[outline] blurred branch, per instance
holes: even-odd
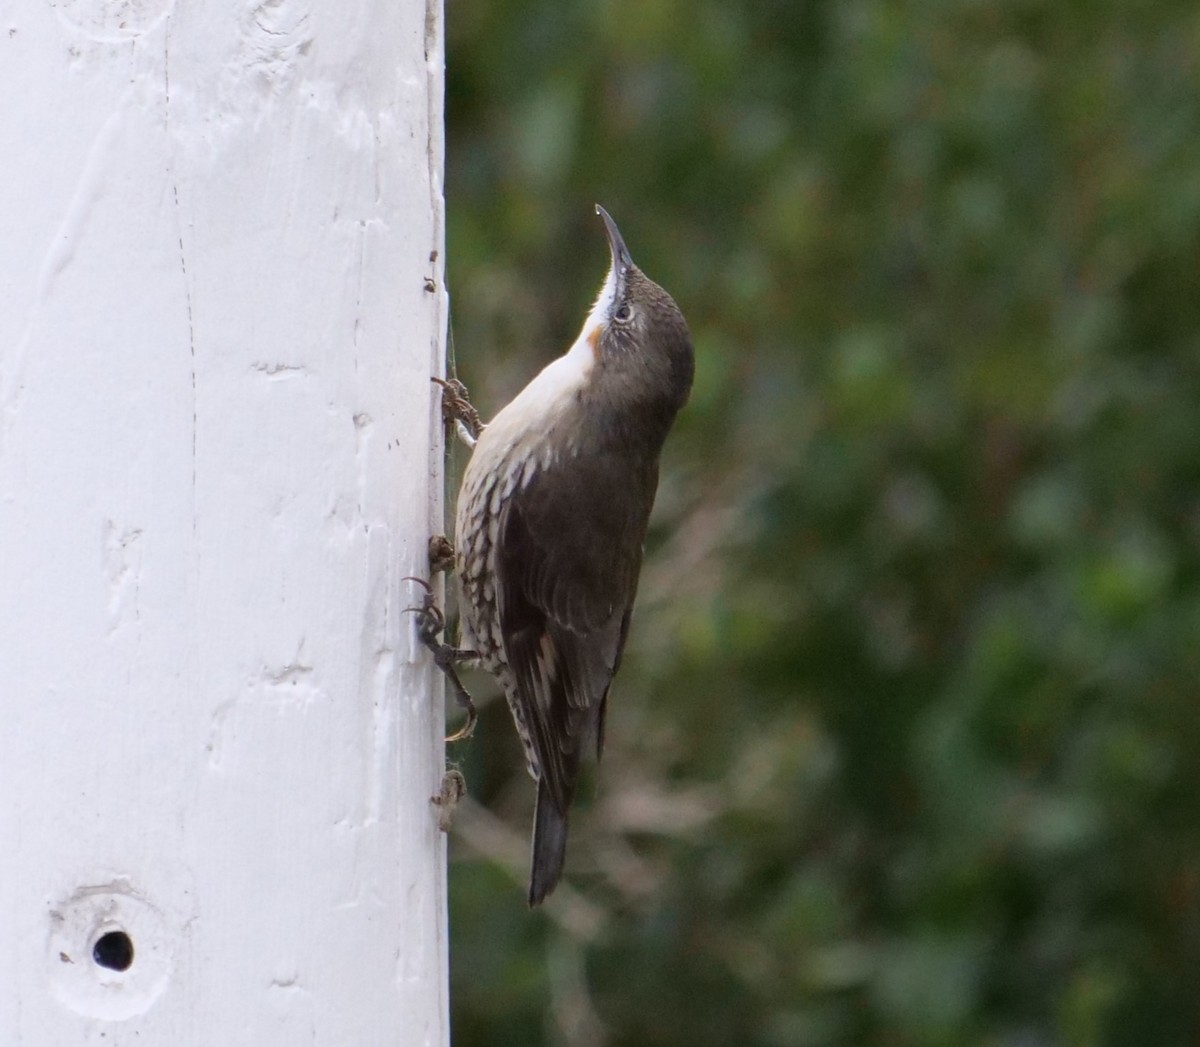
[[[528,878],[529,846],[527,835],[517,833],[467,795],[461,799],[456,809],[452,830],[455,838],[511,876],[514,882],[524,888]],[[553,895],[543,904],[543,910],[563,931],[582,942],[591,942],[599,936],[605,923],[605,913],[601,908],[589,902],[566,882],[560,882]]]
[[[601,1047],[609,1040],[608,1031],[596,1011],[589,991],[584,951],[580,940],[567,936],[556,936],[547,948],[546,961],[547,980],[550,988],[550,1006],[554,1022],[567,1047]]]

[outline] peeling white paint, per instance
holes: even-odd
[[[441,688],[414,636],[409,575],[426,575],[426,537],[440,522],[440,424],[429,376],[440,366],[446,305],[443,259],[441,6],[439,0],[213,0],[42,0],[14,6],[0,39],[0,154],[10,158],[0,205],[0,457],[0,846],[0,922],[8,936],[0,957],[0,1044],[69,1044],[444,1045],[447,1034],[444,841],[432,803],[443,775]],[[108,933],[129,935],[133,960],[123,971],[96,961],[96,943]]]

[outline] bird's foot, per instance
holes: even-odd
[[[445,424],[454,426],[459,436],[468,447],[473,448],[485,426],[470,400],[467,388],[458,378],[445,379],[432,376],[431,381],[442,388],[442,410]]]
[[[431,797],[431,803],[438,807],[438,826],[444,833],[449,831],[455,810],[458,804],[467,794],[467,788],[464,776],[457,768],[449,767],[444,773],[438,794]]]
[[[415,582],[425,590],[421,606],[407,608],[405,612],[417,614],[418,618],[418,637],[423,645],[432,653],[435,664],[447,679],[458,705],[466,711],[467,720],[463,727],[445,739],[448,743],[463,740],[471,736],[477,721],[477,710],[472,698],[459,679],[455,666],[460,662],[477,658],[477,652],[443,643],[441,637],[446,625],[444,612],[437,605],[431,584],[419,578],[409,577],[404,580]]]
[[[455,560],[455,551],[452,543],[443,535],[435,535],[430,538],[428,551],[430,568],[433,573],[441,573],[448,572],[453,568]]]

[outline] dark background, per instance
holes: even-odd
[[[448,0],[448,256],[457,365],[486,418],[573,340],[608,265],[596,200],[613,212],[639,265],[675,295],[695,334],[695,393],[670,440],[627,661],[613,693],[605,764],[574,815],[566,881],[543,911],[524,907],[532,792],[506,708],[485,676],[471,679],[484,710],[475,739],[452,748],[472,791],[451,838],[452,1005],[455,1045],[685,1046],[766,1045],[1156,1045],[1200,1044],[1200,437],[1200,6],[1187,2],[856,0]]]

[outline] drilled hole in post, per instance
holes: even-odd
[[[134,947],[129,935],[123,931],[111,931],[99,936],[93,948],[93,959],[98,966],[121,972],[126,970],[132,965],[134,957]]]

